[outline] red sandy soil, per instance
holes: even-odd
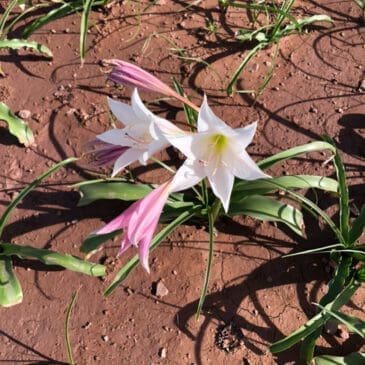
[[[106,82],[106,69],[99,60],[113,58],[133,61],[168,83],[173,76],[181,81],[198,104],[206,93],[215,112],[234,128],[258,120],[258,132],[249,151],[256,160],[288,148],[315,140],[326,133],[335,139],[345,161],[350,184],[350,193],[356,208],[364,204],[365,110],[365,94],[359,87],[364,78],[365,36],[360,12],[352,1],[319,1],[303,1],[296,5],[295,15],[328,14],[334,18],[334,26],[325,24],[301,35],[290,36],[281,42],[272,81],[255,104],[248,93],[227,97],[222,90],[245,53],[245,46],[234,41],[233,34],[240,26],[249,25],[242,11],[230,10],[224,18],[215,1],[204,1],[187,9],[185,1],[160,1],[146,9],[146,4],[131,2],[115,3],[109,11],[92,13],[93,25],[88,35],[89,48],[85,65],[81,69],[78,54],[80,15],[74,15],[52,23],[35,34],[32,38],[50,47],[54,53],[53,61],[21,51],[18,55],[1,54],[0,60],[7,77],[0,80],[1,98],[14,110],[30,110],[29,126],[35,131],[36,145],[24,149],[2,127],[0,138],[0,162],[2,166],[0,199],[3,210],[16,192],[53,164],[67,157],[82,155],[85,143],[110,127],[106,99],[107,94],[127,101],[131,91]],[[67,362],[64,340],[65,311],[75,290],[79,290],[77,301],[71,321],[70,337],[76,364],[187,364],[298,364],[298,347],[274,357],[268,351],[268,345],[295,330],[316,312],[313,304],[325,293],[331,267],[326,257],[314,256],[285,259],[284,254],[332,243],[330,233],[312,219],[306,217],[306,238],[299,238],[282,226],[243,218],[232,221],[223,219],[218,223],[211,284],[202,316],[197,322],[195,314],[207,260],[208,234],[205,227],[183,226],[173,233],[151,256],[151,275],[138,268],[110,298],[103,298],[102,293],[108,282],[65,271],[54,270],[33,262],[15,261],[16,271],[24,290],[24,303],[1,311],[0,364],[54,364]],[[76,207],[79,195],[68,185],[95,176],[84,158],[75,164],[54,174],[43,187],[32,193],[22,202],[4,232],[4,240],[79,255],[80,244],[88,234],[122,211],[125,206],[119,202],[101,202],[82,208]],[[269,174],[276,175],[302,173],[332,176],[334,172],[330,164],[323,166],[327,154],[313,153],[275,167]],[[237,87],[248,89],[260,87],[272,61],[273,48],[263,51],[252,60]],[[361,349],[364,342],[354,334],[347,340],[328,334],[320,342],[319,353],[344,354]],[[216,346],[216,329],[231,321],[243,332],[243,342],[235,352],[229,353]],[[148,169],[135,168],[134,172],[141,181],[162,181],[168,175],[152,164]],[[166,101],[155,104],[155,110],[173,121],[183,122],[182,110]],[[347,311],[364,318],[365,291],[359,290]],[[200,59],[211,64],[209,69],[202,63],[181,61],[170,49],[176,46],[186,49],[186,56]],[[115,240],[91,259],[113,258],[117,252],[119,241]],[[161,299],[151,293],[152,284],[161,278],[169,292]],[[322,207],[334,213],[336,200],[321,193],[318,197]],[[211,19],[218,26],[216,34],[205,31],[205,18]],[[145,100],[151,100],[156,96],[143,94]]]

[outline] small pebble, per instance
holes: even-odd
[[[109,341],[109,337],[106,335],[102,335],[101,337],[104,342],[108,342]]]
[[[133,288],[132,290],[130,287],[126,287],[125,290],[126,292],[129,296],[134,294]]]
[[[158,354],[160,358],[165,359],[167,356],[167,349],[163,347],[161,349],[160,347]]]
[[[18,111],[17,115],[21,118],[23,119],[27,119],[31,117],[31,111],[27,110],[23,109],[25,110],[22,110]]]
[[[167,295],[168,295],[169,291],[168,290],[164,284],[160,279],[157,283],[155,283],[153,292],[154,292],[153,294],[158,297],[161,298]]]
[[[82,326],[83,329],[87,329],[91,326],[91,322],[87,321],[89,322],[87,322],[83,325]]]
[[[312,114],[313,113],[317,114],[318,113],[318,109],[313,106],[311,106],[309,110]]]

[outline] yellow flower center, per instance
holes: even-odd
[[[211,135],[210,140],[212,149],[212,153],[213,151],[216,153],[220,154],[226,147],[228,143],[228,138],[225,136],[221,134],[216,134],[212,136]]]

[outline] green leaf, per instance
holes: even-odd
[[[103,199],[113,200],[115,199],[127,201],[134,201],[142,198],[146,195],[153,190],[151,186],[143,184],[138,184],[123,182],[97,182],[92,184],[83,185],[79,187],[80,191],[81,198],[79,202],[78,201],[78,206],[84,206],[89,204],[95,201]]]
[[[302,214],[299,210],[292,206],[270,198],[258,195],[251,195],[245,197],[240,201],[231,202],[228,214],[231,215],[246,215],[265,221],[278,221],[284,223],[296,233],[301,236],[304,223]]]
[[[6,28],[4,29],[4,33],[7,34],[12,31],[13,27],[22,19],[27,17],[28,16],[32,13],[43,8],[49,8],[51,4],[47,3],[38,3],[21,10],[23,11],[13,17],[7,24]]]
[[[294,32],[301,32],[304,27],[308,25],[310,25],[317,22],[327,22],[332,23],[334,22],[332,18],[326,15],[314,15],[314,16],[302,18],[300,19],[296,19],[296,23],[291,23],[285,26],[280,32],[280,36],[286,36]]]
[[[350,213],[349,206],[349,194],[347,185],[346,180],[345,169],[340,156],[338,150],[336,150],[334,161],[334,163],[336,170],[337,177],[339,184],[339,193],[340,205],[339,203],[340,211],[340,230],[347,246],[349,243],[349,230],[350,232],[349,223],[349,217]],[[334,142],[327,136],[325,136],[324,139],[326,142],[331,143],[335,148]]]
[[[329,319],[330,315],[322,312],[320,312],[308,321],[305,324],[285,338],[276,342],[270,346],[270,351],[273,353],[278,353],[284,351],[288,349],[311,334],[319,328]],[[350,282],[339,294],[333,301],[324,306],[325,308],[333,311],[339,309],[350,300],[352,296],[360,286],[360,283],[356,282]]]
[[[44,55],[50,58],[53,58],[53,55],[50,49],[44,45],[41,44],[34,41],[30,41],[22,39],[3,39],[5,40],[0,40],[0,49],[3,48],[7,48],[15,50],[26,48],[31,49]]]
[[[319,304],[331,310],[336,310],[340,308],[328,308],[329,303],[333,302],[344,289],[345,284],[350,274],[350,269],[352,261],[352,258],[347,256],[340,256],[339,262],[337,266],[333,277],[328,284],[328,292],[322,297]],[[315,347],[315,344],[319,336],[321,335],[322,325],[321,325],[307,337],[304,339],[300,349],[300,359],[308,363],[313,359]]]
[[[272,41],[276,40],[277,36],[280,32],[281,26],[287,16],[287,14],[290,14],[290,10],[294,2],[294,0],[284,0],[281,7],[281,12],[280,12],[275,20],[275,24],[273,29],[271,33],[271,41]],[[280,41],[280,35],[279,37],[278,41],[279,39]]]
[[[25,197],[25,196],[41,183],[42,181],[54,172],[66,165],[77,160],[77,158],[69,158],[62,161],[52,167],[47,171],[38,177],[30,184],[26,186],[8,206],[5,211],[2,215],[0,219],[0,238],[4,228],[9,217],[13,210]]]
[[[58,7],[49,11],[43,16],[39,17],[24,28],[22,35],[24,38],[28,38],[31,34],[48,23],[60,18],[64,17],[78,11],[83,10],[84,6],[84,0],[77,0],[72,2],[64,3]],[[106,0],[93,1],[92,7],[106,4]]]
[[[342,323],[348,328],[350,332],[355,333],[362,337],[363,338],[365,338],[365,322],[364,322],[357,318],[353,316],[343,313],[336,311],[332,311],[328,309],[327,309],[319,304],[315,304],[320,308],[321,308],[323,312],[326,312],[336,319]]]
[[[312,214],[316,214],[324,220],[329,226],[335,234],[339,242],[343,245],[345,245],[343,236],[342,235],[340,231],[332,220],[326,213],[310,200],[303,196],[303,195],[285,188],[281,187],[281,189],[285,191],[289,197],[294,199],[296,201],[304,204],[304,207],[308,209]]]
[[[22,303],[23,295],[20,283],[13,272],[12,263],[12,259],[5,257],[1,257],[0,260],[0,305],[4,307],[10,307],[17,304]]]
[[[43,263],[47,265],[55,265],[60,266],[68,270],[81,273],[92,276],[105,276],[105,266],[83,260],[74,256],[66,254],[62,254],[49,250],[36,248],[29,246],[24,246],[8,243],[0,243],[0,259],[3,256],[16,256],[20,258],[35,258]]]
[[[352,245],[360,238],[364,229],[365,223],[365,205],[363,205],[361,209],[360,214],[354,221],[350,230],[349,235],[349,244]]]
[[[83,1],[81,0],[70,3],[66,3],[46,13],[46,15],[39,17],[31,22],[23,29],[22,36],[27,39],[33,32],[50,22],[60,18],[64,17],[77,11],[82,9],[83,5]]]
[[[336,148],[329,143],[321,141],[316,141],[310,143],[292,148],[278,153],[274,155],[264,159],[258,162],[258,166],[262,169],[266,169],[276,164],[285,160],[293,158],[302,154],[305,154],[310,152],[326,150],[330,150],[334,155],[336,152]]]
[[[8,125],[9,131],[13,135],[18,139],[19,143],[23,144],[27,147],[34,143],[34,137],[32,131],[24,121],[13,114],[6,104],[0,102],[0,120],[4,120]]]
[[[74,307],[76,303],[76,299],[77,297],[78,291],[77,291],[72,294],[72,295],[70,303],[67,308],[66,312],[65,325],[65,343],[67,352],[67,356],[69,365],[75,365],[75,363],[73,357],[72,349],[69,336],[69,328],[70,320],[73,310]]]
[[[9,15],[14,7],[15,7],[18,1],[19,0],[12,0],[6,8],[0,20],[0,38],[2,38],[4,34],[4,32],[3,31]]]
[[[184,212],[178,217],[168,225],[163,228],[154,238],[150,247],[150,253],[162,242],[162,240],[166,237],[176,228],[182,224],[186,221],[192,218],[197,210],[201,209],[200,205]],[[137,255],[136,255],[125,265],[122,268],[115,276],[111,284],[107,288],[104,293],[104,296],[108,296],[112,294],[117,287],[121,284],[135,268],[139,264],[139,259]]]
[[[233,92],[233,87],[237,81],[240,75],[246,66],[249,62],[260,50],[265,48],[268,44],[269,43],[263,42],[258,44],[254,47],[254,48],[250,50],[234,73],[226,89],[226,91],[227,95],[231,95]]]
[[[258,194],[258,195],[270,193],[280,189],[280,187],[287,189],[311,189],[315,188],[331,192],[337,192],[338,188],[338,184],[336,180],[322,176],[304,175],[294,175],[292,176],[287,176],[275,177],[271,179],[264,179],[252,181],[248,181],[238,180],[234,185],[231,198],[231,201],[240,200],[244,195],[251,194]]]
[[[93,4],[93,0],[84,0],[84,4],[81,18],[80,29],[80,56],[82,64],[83,64],[85,57],[86,41],[88,26],[88,22],[89,14],[91,10]]]
[[[342,244],[338,243],[336,244],[334,244],[316,248],[298,252],[293,253],[282,256],[285,257],[285,258],[297,256],[311,254],[322,254],[323,252],[327,252],[336,248],[340,247],[344,247]]]
[[[344,357],[340,356],[334,356],[326,355],[318,356],[313,359],[314,363],[314,365],[365,365],[365,353],[353,353]]]
[[[183,105],[185,117],[190,127],[190,130],[193,131],[196,127],[197,119],[198,115],[197,111],[185,103],[183,103]],[[173,82],[176,92],[180,95],[184,97],[186,96],[183,88],[181,84],[174,77]]]
[[[122,232],[121,230],[118,230],[107,234],[101,235],[92,234],[87,237],[82,244],[80,251],[88,254],[93,251],[97,249],[102,244],[110,239],[114,238]]]

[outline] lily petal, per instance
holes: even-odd
[[[230,134],[232,133],[232,129],[226,125],[226,123],[214,114],[214,113],[208,104],[206,95],[204,95],[204,99],[199,112],[197,126],[198,132],[217,131]]]
[[[155,119],[153,123],[151,123],[150,128],[150,133],[152,137],[156,140],[164,140],[167,142],[168,138],[174,138],[183,137],[189,135],[190,135],[190,133],[183,130],[176,126],[172,123],[164,119],[160,118],[156,119]]]
[[[155,116],[152,112],[148,110],[142,101],[139,95],[138,90],[136,87],[133,91],[131,98],[131,102],[134,113],[137,115],[138,119],[143,120],[147,122],[153,119]]]
[[[238,135],[237,139],[239,139],[239,142],[240,148],[245,149],[252,141],[256,132],[257,126],[257,122],[254,122],[242,128],[233,129]]]
[[[169,145],[167,141],[165,140],[158,140],[151,142],[149,146],[147,151],[145,151],[139,160],[141,164],[145,165],[150,157],[152,156],[159,151],[163,150],[164,149]]]
[[[246,180],[254,180],[264,178],[270,178],[270,176],[264,173],[256,164],[244,149],[239,156],[232,154],[228,155],[230,156],[225,158],[229,159],[230,163],[229,167],[232,173],[239,178]]]
[[[120,248],[117,254],[117,258],[118,257],[124,253],[128,248],[132,246],[132,244],[127,237],[127,235],[125,235],[122,240]]]
[[[205,133],[191,134],[187,134],[183,135],[183,134],[173,136],[171,135],[164,135],[170,144],[182,152],[186,156],[190,159],[194,160],[195,159],[200,159],[204,154],[205,148],[204,150],[204,145],[206,142],[207,137]]]
[[[130,138],[126,137],[126,133],[123,130],[119,129],[112,129],[96,136],[96,138],[106,143],[122,146],[129,147],[133,146],[133,142]]]
[[[149,275],[150,273],[149,260],[149,249],[151,242],[153,234],[153,231],[152,234],[145,237],[140,241],[138,246],[139,250],[139,256],[140,262],[142,266],[147,272]]]
[[[201,181],[205,176],[204,168],[202,168],[200,161],[196,160],[191,160],[187,159],[181,167],[179,168],[174,176],[170,186],[170,191],[175,192],[184,190],[188,189],[192,187]]]
[[[133,210],[129,206],[123,213],[119,215],[103,227],[100,229],[94,232],[94,234],[101,235],[110,233],[124,228],[127,227],[127,226],[132,214],[133,214]]]
[[[233,188],[234,180],[234,176],[232,172],[227,169],[227,167],[222,164],[217,164],[216,168],[215,166],[210,165],[206,167],[207,177],[210,183],[212,189],[214,193],[221,201],[225,212],[228,212],[231,194]]]
[[[113,114],[123,125],[127,125],[135,123],[137,118],[135,113],[133,110],[132,106],[113,99],[108,97],[107,99],[109,107]]]
[[[112,177],[113,177],[117,174],[124,168],[130,164],[138,160],[144,151],[142,150],[131,148],[130,148],[121,155],[116,161],[113,168]]]

